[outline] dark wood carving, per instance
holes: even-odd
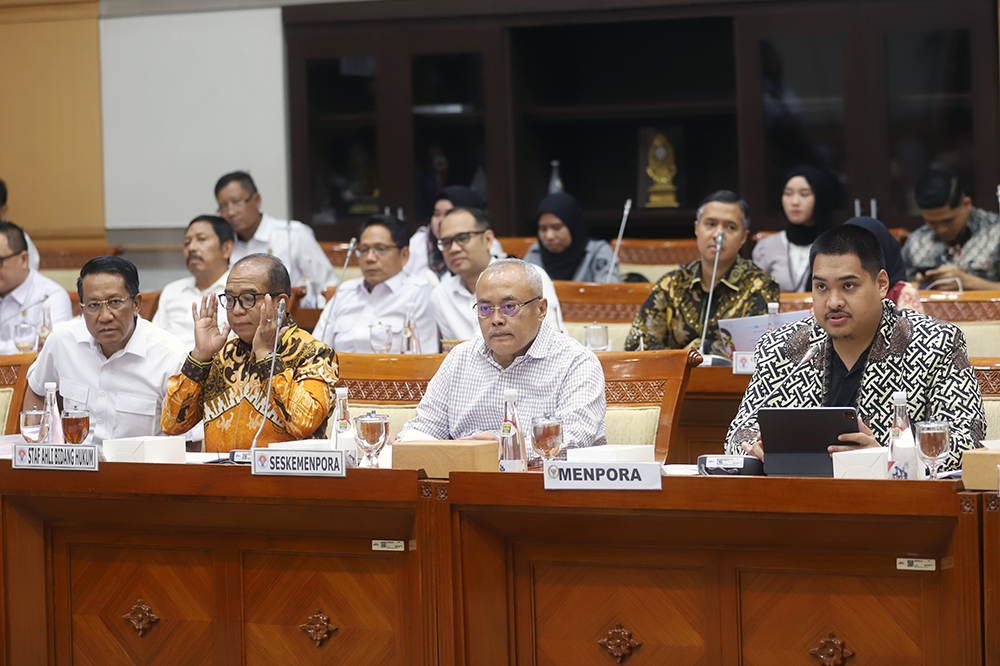
[[[124,620],[130,622],[140,637],[146,632],[151,629],[153,624],[159,620],[158,616],[152,613],[150,607],[145,604],[144,600],[140,599],[133,606],[129,613],[122,616]]]
[[[419,488],[420,498],[431,498],[433,495],[431,484],[427,483],[421,483]]]
[[[342,379],[338,385],[347,387],[353,400],[360,402],[374,401],[383,402],[418,403],[422,398],[428,385],[428,381],[406,380],[374,380]]]
[[[661,380],[637,380],[633,381],[606,381],[606,404],[627,404],[646,403],[658,405],[662,400],[665,382]]]
[[[638,303],[581,303],[567,302],[561,304],[564,319],[568,321],[598,321],[604,323],[631,323],[642,304]]]
[[[974,372],[982,393],[984,397],[988,395],[996,395],[1000,394],[1000,368],[996,367],[984,367],[978,366],[974,368]]]
[[[971,495],[960,495],[960,505],[962,513],[975,513],[975,497]]]
[[[821,640],[820,646],[808,651],[812,656],[817,657],[824,666],[840,666],[844,664],[846,659],[853,657],[854,653],[850,650],[846,648],[843,640],[837,638],[833,632],[830,632],[827,637]]]
[[[986,510],[991,512],[995,512],[1000,511],[1000,495],[993,494],[985,495],[985,502]]]
[[[598,644],[605,648],[611,656],[615,658],[616,663],[622,663],[627,656],[631,655],[633,651],[642,646],[641,642],[633,639],[631,631],[625,629],[621,623],[617,623],[615,629],[609,631],[607,638],[599,640]]]
[[[300,629],[308,634],[310,639],[314,641],[317,647],[320,647],[323,641],[329,638],[330,633],[338,630],[338,627],[330,624],[329,618],[322,613],[321,609],[317,608],[314,614],[308,618],[306,623],[300,625]]]
[[[436,485],[436,498],[439,500],[447,500],[448,496],[448,487],[442,484]]]

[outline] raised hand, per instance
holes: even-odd
[[[253,350],[257,361],[263,360],[267,355],[271,354],[274,347],[275,336],[277,329],[276,315],[277,303],[269,294],[264,296],[263,302],[259,309],[259,322],[252,343]],[[283,336],[289,327],[283,326],[280,331],[280,336]]]
[[[231,329],[227,323],[220,332],[217,319],[219,303],[216,294],[205,294],[202,299],[200,310],[197,302],[192,304],[192,312],[195,329],[195,348],[190,355],[197,361],[203,363],[207,362],[223,348]]]

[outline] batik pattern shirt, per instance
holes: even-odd
[[[910,310],[899,309],[888,300],[883,300],[882,318],[863,371],[856,411],[881,446],[888,446],[893,417],[892,392],[907,392],[907,412],[910,422],[933,420],[950,422],[950,453],[942,469],[955,469],[960,466],[962,451],[977,448],[987,428],[981,391],[967,355],[964,336],[957,326]],[[726,449],[729,454],[743,454],[741,443],[754,443],[759,433],[757,413],[761,407],[805,407],[834,406],[826,404],[830,383],[831,354],[835,353],[829,336],[818,324],[814,315],[763,334],[755,350],[756,370],[727,434]],[[813,358],[800,366],[800,362],[813,345],[819,345]],[[766,455],[767,441],[761,443]]]
[[[638,350],[640,337],[645,350],[699,348],[708,298],[708,290],[701,280],[701,260],[696,260],[665,275],[656,285],[634,318],[625,346],[626,351]],[[731,350],[720,338],[718,320],[767,314],[767,303],[779,301],[779,286],[775,280],[750,261],[738,256],[735,262],[723,276],[715,289],[706,338],[705,352],[730,357]]]
[[[258,445],[300,439],[324,437],[328,418],[335,404],[333,396],[338,377],[337,357],[334,351],[297,327],[289,316],[289,327],[279,344],[270,396],[265,396],[272,355],[257,362],[251,345],[236,337],[229,339],[221,350],[208,363],[200,363],[188,356],[180,373],[170,378],[162,416],[162,429],[168,434],[179,434],[187,431],[204,418],[206,450],[223,452],[235,448],[249,448],[266,412],[267,422],[258,440]]]
[[[947,264],[954,264],[965,273],[991,281],[1000,281],[1000,256],[1000,215],[973,207],[967,222],[968,238],[962,244],[951,244],[936,240],[933,230],[925,224],[910,234],[902,247],[902,255],[907,267],[907,278],[913,280],[917,272]],[[942,283],[940,288],[950,288],[947,283]]]

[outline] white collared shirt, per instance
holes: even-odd
[[[438,275],[430,269],[427,242],[430,231],[429,226],[421,226],[412,235],[409,242],[409,258],[402,271],[417,277],[427,279],[429,283],[436,286],[439,281]],[[491,256],[498,258],[506,256],[504,251],[498,240],[494,238],[490,251]],[[446,275],[451,274],[446,271]]]
[[[486,431],[499,435],[504,416],[504,390],[512,388],[518,391],[517,407],[522,431],[528,432],[532,417],[551,414],[562,418],[564,446],[570,447],[606,445],[606,412],[605,379],[602,366],[595,354],[568,336],[557,333],[546,320],[542,324],[536,337],[524,355],[517,357],[509,367],[501,368],[481,336],[461,344],[450,352],[428,385],[427,390],[417,407],[415,418],[406,423],[399,437],[404,438],[407,430],[412,429],[441,440],[452,440]]]
[[[319,245],[311,228],[298,221],[280,220],[262,212],[262,219],[253,237],[248,241],[243,241],[237,236],[231,260],[231,265],[250,254],[259,253],[273,254],[281,260],[289,271],[292,286],[303,286],[306,276],[313,283],[321,287],[337,285],[337,280],[334,268]]]
[[[179,372],[187,353],[173,336],[141,318],[137,319],[134,330],[126,346],[108,358],[104,356],[100,344],[90,335],[83,318],[56,325],[49,339],[28,371],[27,379],[30,390],[43,397],[45,382],[56,382],[65,409],[86,408],[90,413],[90,443],[102,444],[105,439],[135,436],[162,435],[161,414],[169,377]]]
[[[203,295],[208,294],[215,299],[220,330],[228,322],[226,309],[218,302],[218,295],[224,292],[229,273],[228,270],[205,290],[199,290],[193,276],[171,282],[162,289],[152,323],[176,337],[183,347],[189,350],[194,348],[194,323],[191,307],[193,303],[201,303]]]
[[[4,297],[0,297],[0,354],[18,354],[13,338],[13,327],[21,321],[21,313],[26,311],[26,319],[39,331],[45,306],[49,309],[53,325],[60,322],[69,321],[72,317],[72,307],[68,293],[61,285],[31,269],[23,282]],[[42,303],[38,302],[47,295],[49,297]]]
[[[389,353],[400,353],[402,334],[407,304],[414,303],[418,337],[422,353],[438,353],[438,333],[431,303],[432,287],[424,281],[401,272],[372,287],[371,293],[366,289],[363,278],[348,280],[338,289],[336,298],[324,308],[314,329],[314,337],[322,341],[339,353],[372,353],[370,342],[370,325],[380,322],[390,326],[392,331],[392,347]]]
[[[447,275],[434,290],[432,300],[434,313],[442,340],[468,340],[481,334],[477,315],[474,310],[477,296],[466,288],[458,275]],[[549,302],[546,320],[558,331],[565,334],[566,330],[562,318],[560,305],[552,281],[544,270],[529,263],[541,275],[543,296]],[[494,257],[491,264],[498,259]]]

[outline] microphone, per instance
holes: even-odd
[[[28,310],[46,301],[52,294],[47,294],[38,300],[18,310],[18,312],[1,321],[0,322],[0,326],[6,325],[6,324],[22,315]]]
[[[724,230],[720,227],[715,237],[716,251],[710,289],[708,297],[699,352],[703,358],[702,366],[731,366],[732,364],[730,360],[723,356],[710,354],[706,354],[704,350],[707,331],[715,285],[718,266],[719,256],[723,247]]]
[[[276,351],[280,337],[281,327],[285,314],[285,301],[283,298],[278,305],[276,319],[276,330],[272,353],[272,358],[268,378],[267,387],[264,396],[262,415],[262,421],[251,443],[251,449],[256,447],[258,439],[261,434],[267,419],[266,414],[269,402],[273,378],[276,362]]]
[[[356,247],[358,239],[356,237],[352,237],[349,242],[349,245],[337,288],[327,306],[331,317],[333,313],[333,309],[338,296],[341,290],[351,256]],[[323,323],[323,328],[319,336],[315,336],[319,341],[324,342],[326,332],[330,322],[330,317],[327,317]]]
[[[620,249],[622,240],[632,203],[630,198],[625,201],[622,218],[612,261],[609,266],[607,276],[605,282],[610,282],[611,276],[618,259]]]
[[[759,406],[763,407],[771,399],[790,377],[815,356],[821,349],[822,343],[817,342],[811,346],[801,360],[778,382],[761,402]]]

